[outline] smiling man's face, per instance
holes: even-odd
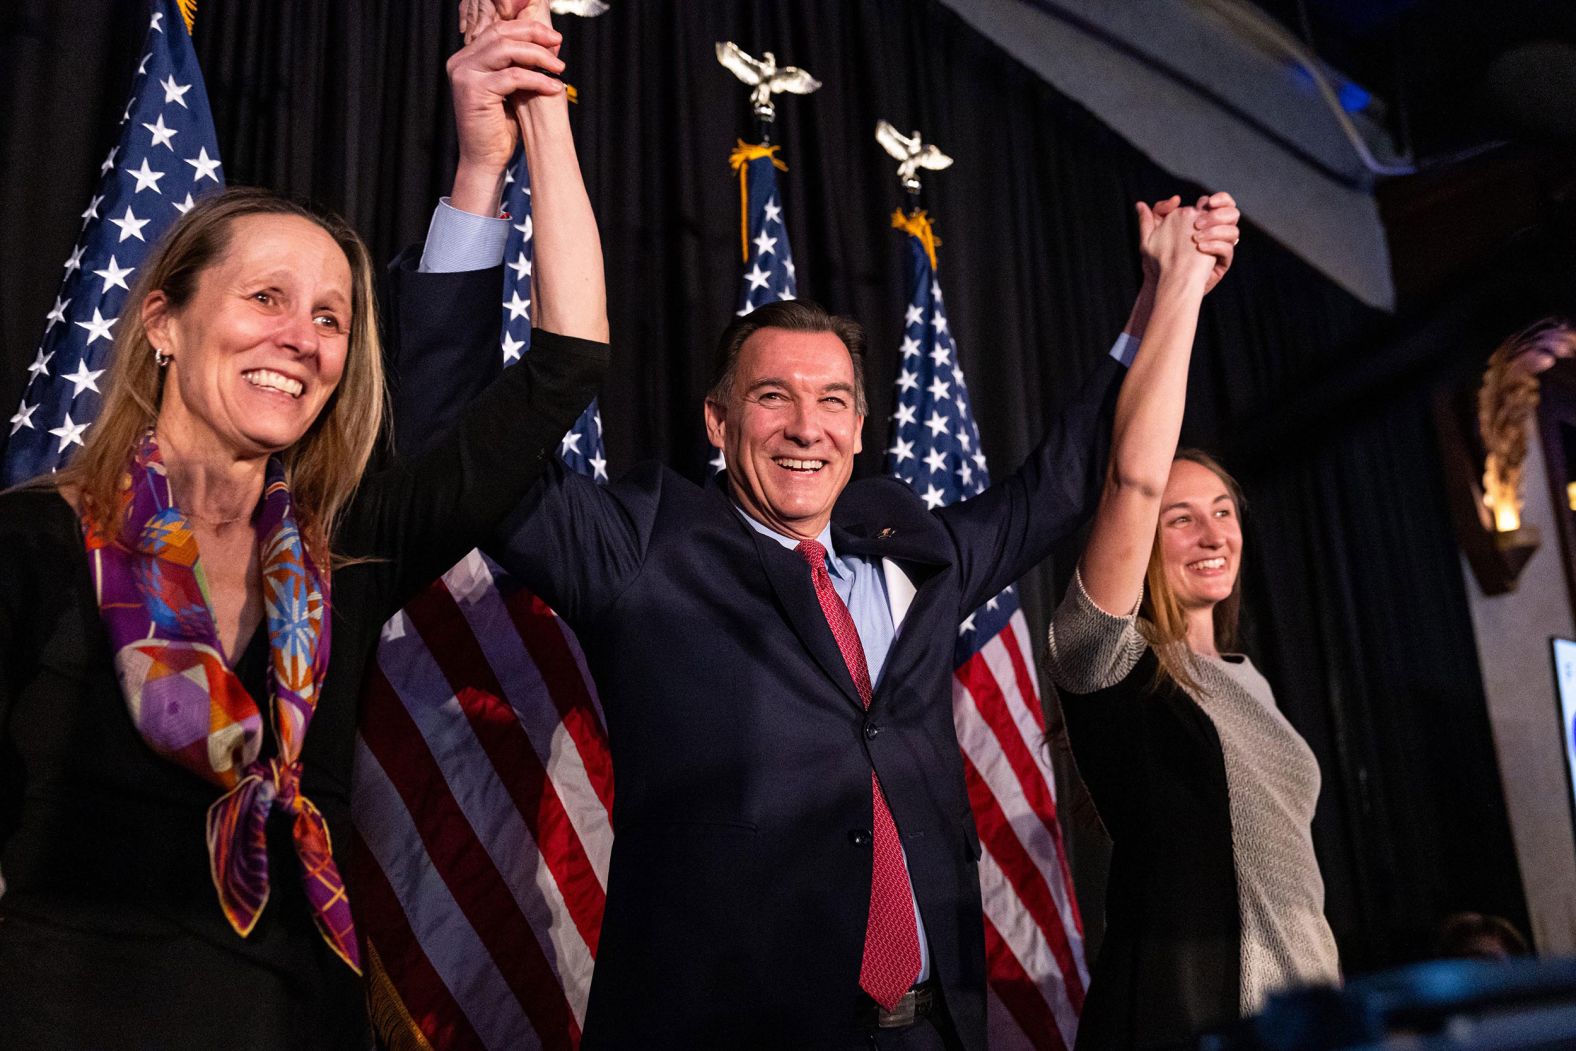
[[[799,539],[815,539],[829,521],[834,504],[851,477],[854,456],[861,450],[862,415],[857,412],[854,367],[849,350],[835,333],[763,328],[751,334],[740,349],[732,384],[725,403],[708,399],[705,410],[709,439],[725,451],[728,475],[736,498],[747,513],[779,533]]]

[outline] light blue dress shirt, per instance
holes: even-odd
[[[504,256],[510,225],[508,219],[479,215],[454,208],[446,197],[440,199],[431,221],[418,268],[420,272],[443,273],[487,269],[500,264]]]
[[[816,539],[826,551],[829,571],[836,592],[848,609],[860,637],[873,691],[878,687],[886,658],[896,633],[892,617],[884,570],[879,561],[850,555],[841,557],[836,553],[828,524]],[[799,541],[778,533],[738,508],[740,513],[753,529],[791,550],[797,549]]]

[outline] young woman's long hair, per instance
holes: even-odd
[[[1188,645],[1186,614],[1165,573],[1160,526],[1158,522],[1146,573],[1144,594],[1140,610],[1139,627],[1155,654],[1159,664],[1153,687],[1158,688],[1168,681],[1195,691],[1200,687],[1193,673],[1193,652]],[[1227,651],[1236,644],[1241,597],[1241,564],[1230,594],[1212,608],[1217,649]],[[1244,504],[1240,485],[1213,457],[1197,449],[1178,449],[1174,461],[1187,461],[1206,468],[1224,483],[1240,520]]]
[[[328,547],[336,522],[360,480],[379,434],[387,403],[375,307],[373,268],[363,241],[343,220],[265,189],[234,186],[198,202],[168,232],[141,269],[119,323],[103,407],[81,452],[51,480],[56,484],[76,490],[84,511],[99,529],[113,533],[119,530],[122,479],[132,451],[158,418],[167,370],[158,366],[141,317],[141,304],[150,291],[162,290],[175,313],[189,306],[203,273],[222,259],[229,248],[236,220],[255,215],[294,216],[311,222],[327,232],[348,258],[352,279],[351,321],[345,366],[339,385],[305,435],[281,455],[289,481],[297,521],[308,548],[326,569],[333,557]]]

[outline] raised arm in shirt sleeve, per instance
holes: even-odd
[[[453,196],[472,219],[438,210],[439,236],[458,222],[475,228],[497,253],[494,216],[516,125],[531,178],[536,261],[533,277],[537,323],[532,350],[466,408],[457,430],[420,454],[409,467],[381,476],[357,505],[356,529],[341,546],[351,554],[350,540],[396,554],[401,594],[423,585],[491,534],[553,459],[559,439],[589,402],[606,371],[608,331],[602,255],[597,225],[581,177],[562,86],[548,75],[564,68],[555,51],[560,37],[548,25],[525,18],[492,23],[448,62],[461,146]],[[414,289],[395,283],[400,335],[401,406],[407,418],[396,426],[435,433],[447,427],[447,407],[463,405],[477,377],[494,371],[483,364],[452,377],[431,370],[455,369],[457,357],[487,349],[495,356],[501,276],[496,269],[456,273],[419,273],[398,272]],[[421,295],[436,282],[444,285],[449,298]],[[489,279],[493,293],[483,303],[466,300],[481,295]],[[425,420],[408,411],[424,399]],[[429,244],[429,256],[446,247]]]
[[[439,201],[430,222],[418,269],[424,273],[454,273],[489,269],[502,266],[511,222],[503,217],[478,215],[453,207],[448,196]]]

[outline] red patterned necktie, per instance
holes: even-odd
[[[894,821],[873,768],[871,772],[873,807],[873,868],[869,911],[859,984],[878,1004],[891,1011],[918,977],[921,960],[912,893]],[[835,590],[827,568],[825,547],[813,540],[804,540],[796,549],[809,565],[817,597],[866,710],[872,699],[871,684],[863,647],[851,615]]]

